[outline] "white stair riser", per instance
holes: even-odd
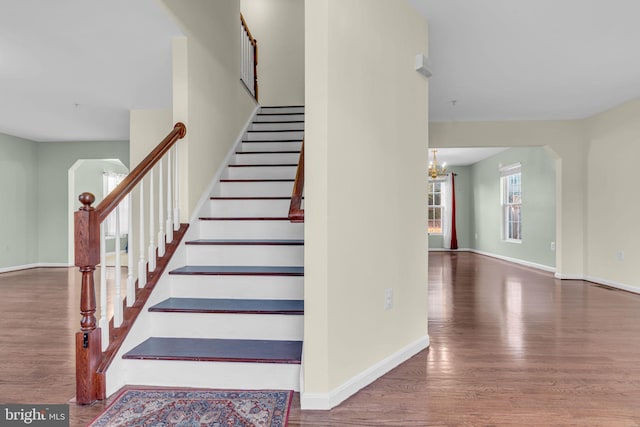
[[[262,141],[258,142],[243,142],[241,150],[243,152],[253,152],[276,151],[297,151],[301,150],[302,145],[302,141],[292,142],[293,141],[277,142],[271,142]]]
[[[264,245],[187,245],[187,265],[218,265],[241,266],[251,265],[252,266],[303,266],[304,260],[304,247],[301,245],[282,246]]]
[[[227,167],[225,174],[227,179],[294,179],[297,170],[297,166],[252,166],[250,167]]]
[[[232,276],[188,275],[171,275],[171,297],[196,298],[265,299],[281,299],[302,300],[304,296],[304,278],[300,276]]]
[[[128,384],[141,384],[153,386],[210,388],[215,389],[255,389],[289,390],[300,391],[300,364],[290,364],[248,363],[219,362],[173,361],[149,360],[123,360],[123,368],[126,372]]]
[[[199,235],[200,239],[304,239],[304,223],[292,223],[288,221],[268,221],[268,226],[264,226],[267,221],[235,220],[214,220],[210,221],[201,221]]]
[[[264,154],[263,153],[257,154],[249,153],[235,154],[234,159],[232,164],[297,164],[299,159],[300,153],[296,152],[292,153],[287,153],[275,152]]]
[[[291,121],[299,121],[304,120],[304,114],[302,113],[287,114],[277,113],[263,113],[267,115],[258,115],[256,118],[256,122],[270,122]]]
[[[295,130],[299,131],[304,130],[304,122],[298,121],[293,120],[295,119],[290,119],[285,116],[280,119],[279,122],[261,123],[255,123],[255,122],[251,124],[249,130]]]
[[[304,106],[294,106],[290,107],[261,107],[260,114],[284,114],[297,113],[304,114],[305,109]]]
[[[291,199],[283,199],[281,200],[211,200],[209,209],[210,215],[214,217],[285,217],[288,215]]]
[[[220,196],[227,197],[284,197],[291,196],[293,188],[293,181],[268,181],[264,182],[220,182]]]
[[[263,132],[249,132],[246,134],[245,141],[261,141],[294,140],[301,140],[304,136],[304,131],[289,131],[275,132],[265,131]]]
[[[286,340],[301,341],[303,337],[303,315],[263,314],[242,314],[230,313],[226,314],[210,313],[177,313],[155,312],[152,315],[152,336],[157,337],[235,339],[278,340]]]

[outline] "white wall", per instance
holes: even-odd
[[[241,0],[241,9],[248,26],[258,45],[258,65],[259,99],[261,105],[270,106],[295,105],[304,105],[304,87],[305,83],[304,56],[304,20],[304,0]]]
[[[636,99],[585,121],[588,136],[587,177],[587,246],[586,276],[601,282],[610,282],[640,293],[640,247],[635,238],[640,235],[640,200],[637,187],[638,177],[638,160],[640,156],[640,99]],[[624,254],[621,260],[618,255],[619,251]]]
[[[306,25],[306,84],[305,273],[305,327],[303,408],[331,407],[393,366],[428,345],[427,328],[427,236],[425,232],[427,196],[425,192],[428,137],[427,80],[413,69],[415,54],[427,52],[427,22],[405,2],[386,0],[371,2],[367,0],[308,0],[305,5]],[[385,288],[394,288],[394,309],[384,310]]]
[[[185,122],[188,134],[180,143],[180,160],[186,175],[181,181],[181,221],[186,222],[223,162],[228,151],[236,141],[239,133],[253,111],[256,104],[240,82],[240,34],[239,30],[240,2],[225,0],[162,0],[187,37],[174,41],[173,94],[174,103],[173,120]]]

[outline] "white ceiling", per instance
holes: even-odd
[[[637,53],[640,39],[640,0],[409,0],[428,18],[430,37],[430,120],[437,121],[540,119],[563,119],[589,116],[640,95],[640,57]],[[181,33],[155,0],[0,0],[0,132],[39,141],[62,140],[101,140],[128,139],[129,109],[169,108],[171,104],[170,77],[170,39]]]
[[[18,0],[0,0],[0,132],[38,141],[67,140],[129,140],[129,109],[171,108],[171,39],[181,33],[155,0]]]
[[[430,44],[429,61],[433,76],[430,80],[430,120],[435,121],[462,121],[532,119],[560,119],[581,118],[592,115],[640,95],[640,56],[637,51],[640,40],[640,0],[408,0],[426,16],[429,23]]]

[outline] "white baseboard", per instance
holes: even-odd
[[[585,280],[584,276],[580,275],[564,274],[556,272],[554,276],[556,278],[562,280]]]
[[[450,249],[442,248],[429,248],[428,251],[431,252],[471,252],[472,250],[473,249],[467,248]]]
[[[18,271],[37,268],[64,268],[73,267],[73,265],[65,263],[35,263],[31,264],[16,266],[4,267],[0,268],[0,273],[4,273],[9,272]]]
[[[360,390],[410,358],[419,352],[429,347],[430,341],[427,335],[410,344],[388,357],[362,372],[328,393],[315,393],[302,391],[300,397],[302,410],[330,410]]]
[[[640,288],[633,286],[600,278],[595,277],[591,276],[585,276],[582,280],[591,282],[626,291],[638,294],[640,294]]]
[[[553,273],[556,271],[555,267],[548,266],[519,259],[481,251],[475,249],[471,249],[468,251],[482,255],[491,257],[506,261],[525,266]]]
[[[260,105],[256,105],[252,113],[249,117],[244,126],[239,134],[237,139],[228,152],[219,169],[214,176],[206,190],[201,197],[196,206],[190,219],[190,224],[194,224],[201,214],[203,208],[210,198],[215,186],[219,181],[226,168],[229,163],[231,158],[235,153],[242,142],[243,138],[249,127],[252,123],[257,113],[260,109]]]

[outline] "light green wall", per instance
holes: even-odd
[[[555,161],[546,149],[539,147],[513,148],[477,163],[471,166],[473,191],[471,196],[472,226],[472,248],[480,251],[516,259],[548,267],[555,268],[555,251],[551,249],[551,243],[556,241],[555,234],[555,217],[556,213],[555,192]],[[521,162],[523,204],[522,209],[522,243],[515,243],[503,241],[501,227],[502,221],[499,167]]]
[[[2,202],[0,213],[0,269],[10,269],[37,264],[68,264],[69,216],[69,193],[68,170],[80,159],[119,159],[127,166],[129,162],[128,141],[100,142],[35,142],[11,136],[0,134],[0,195]]]
[[[556,175],[557,179],[556,192],[556,275],[561,278],[582,278],[584,274],[586,225],[586,146],[587,146],[584,123],[580,119],[567,121],[531,121],[430,123],[429,136],[430,146],[434,148],[455,147],[524,147],[545,146],[552,150],[556,159]]]
[[[68,181],[68,169],[79,159],[120,159],[124,165],[129,166],[129,146],[128,141],[119,141],[105,142],[90,141],[86,142],[49,142],[37,144],[37,165],[38,171],[36,196],[38,203],[37,215],[38,233],[37,243],[38,251],[38,263],[68,263],[68,202],[69,198]]]
[[[455,182],[456,210],[456,226],[458,245],[459,249],[467,249],[471,248],[472,225],[471,220],[471,201],[472,189],[471,170],[469,166],[447,167],[450,172],[456,173]],[[434,249],[443,249],[443,239],[442,235],[433,235],[429,234],[429,248]]]
[[[0,134],[0,270],[8,267],[25,266],[37,263],[38,259],[38,247],[37,243],[38,231],[38,213],[37,180],[38,171],[37,162],[37,143],[8,135]]]

